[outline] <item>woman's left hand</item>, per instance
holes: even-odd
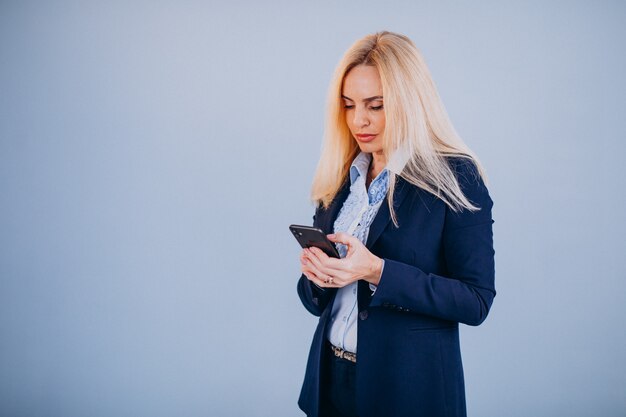
[[[317,248],[313,247],[304,250],[303,265],[308,270],[318,277],[324,277],[324,287],[335,288],[341,288],[351,283],[361,279],[375,285],[379,283],[382,270],[382,259],[371,253],[359,239],[345,233],[328,234],[327,236],[332,242],[341,243],[347,246],[347,253],[345,258],[339,259],[330,257],[321,250]]]

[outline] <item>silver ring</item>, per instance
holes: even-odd
[[[328,280],[329,285],[330,284],[333,284],[333,277],[330,277]]]

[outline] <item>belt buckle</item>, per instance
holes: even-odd
[[[338,347],[331,344],[331,346],[335,356],[339,358],[347,360],[351,362],[356,363],[356,354],[346,351],[343,349]]]

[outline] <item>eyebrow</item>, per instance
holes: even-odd
[[[366,98],[362,101],[368,103],[369,102],[377,100],[382,100],[383,98],[383,96],[374,96],[372,97]],[[341,95],[342,98],[345,99],[352,101],[355,101],[350,98],[344,95]]]

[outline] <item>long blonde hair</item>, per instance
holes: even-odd
[[[455,213],[463,209],[478,210],[463,194],[456,177],[445,158],[453,156],[468,159],[473,162],[482,178],[486,183],[486,175],[476,155],[469,149],[456,132],[443,105],[422,55],[410,39],[404,35],[383,31],[368,35],[354,43],[345,54],[336,69],[329,90],[323,148],[312,185],[311,197],[314,202],[327,208],[338,192],[347,177],[351,163],[359,152],[359,148],[346,123],[345,112],[341,98],[343,81],[347,73],[357,65],[368,65],[376,67],[381,79],[386,122],[383,138],[383,150],[389,171],[389,190],[387,198],[392,220],[398,226],[393,207],[393,197],[397,175],[412,184],[442,199]]]

